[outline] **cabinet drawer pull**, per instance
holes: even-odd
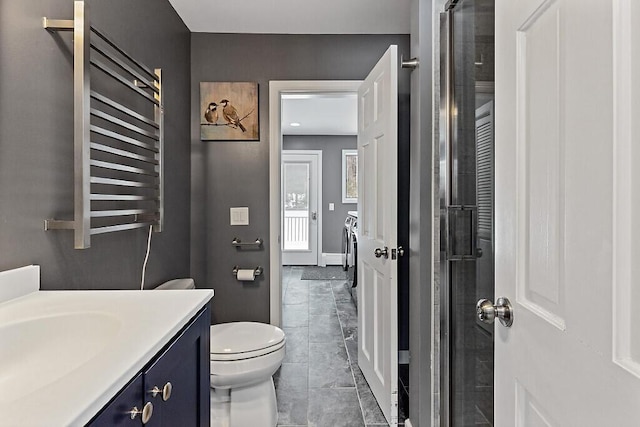
[[[154,386],[153,389],[149,390],[149,394],[150,392],[154,398],[155,397],[159,394],[162,393],[162,397],[163,401],[167,401],[170,399],[172,391],[172,385],[169,381],[163,387],[161,390],[158,386]]]
[[[143,424],[147,424],[151,418],[153,414],[153,405],[151,402],[147,402],[144,406],[142,410],[140,410],[135,406],[128,412],[130,415],[130,420],[134,420],[138,414],[141,414],[141,420]]]

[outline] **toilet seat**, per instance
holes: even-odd
[[[285,341],[285,337],[283,331],[279,328],[272,325],[254,322],[234,322],[221,324],[211,326],[210,333],[210,361],[236,361],[245,360],[267,355],[275,352],[284,347]]]

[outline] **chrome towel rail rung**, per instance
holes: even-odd
[[[153,103],[157,105],[160,103],[154,97],[138,87],[133,83],[132,83],[101,61],[95,59],[91,59],[90,63],[100,70],[119,82],[126,87]]]
[[[149,157],[141,155],[124,150],[118,149],[102,144],[91,142],[90,147],[91,149],[111,154],[118,156],[132,159],[151,164],[156,165],[160,162],[154,158]]]
[[[150,144],[137,140],[137,139],[121,135],[113,131],[111,131],[95,125],[90,125],[90,131],[101,135],[113,139],[133,145],[143,148],[147,150],[155,152],[159,152],[159,148],[154,144]]]
[[[115,57],[110,57],[107,52],[97,45],[91,43],[90,45],[93,50],[101,55],[106,59],[117,66],[125,72],[134,77],[145,85],[145,87],[150,89],[159,94],[159,89],[154,86],[155,76],[150,81],[146,78],[140,73]]]
[[[119,53],[146,73],[151,79],[155,79],[156,77],[155,73],[150,69],[135,59],[121,48],[114,42],[105,34],[97,28],[95,26],[91,26],[91,32],[97,35],[97,36],[108,44]]]
[[[90,112],[92,116],[100,118],[114,124],[132,131],[138,134],[155,140],[159,140],[159,137],[156,133],[148,131],[132,124],[128,122],[117,118],[107,113],[91,107]]]
[[[95,91],[90,91],[90,97],[95,100],[125,114],[132,118],[149,125],[157,129],[159,128],[159,124],[152,119],[148,118],[109,98]]]
[[[117,210],[108,210],[92,211],[90,216],[96,218],[101,217],[115,217],[137,215],[152,215],[156,213],[150,210],[140,209],[121,209]]]
[[[152,225],[156,225],[156,222],[150,221],[142,221],[144,222],[139,222],[122,224],[109,226],[90,228],[90,234],[93,235],[108,233],[113,232],[144,228]]]
[[[140,181],[135,181],[116,179],[103,177],[91,176],[90,179],[90,183],[93,184],[105,185],[126,187],[147,188],[157,188],[157,183],[148,182]]]
[[[139,195],[121,194],[102,194],[90,193],[90,200],[95,201],[149,201],[158,200],[158,197]]]
[[[97,160],[91,160],[89,165],[105,169],[113,170],[132,173],[151,176],[157,177],[159,173],[147,169],[132,167],[133,166],[122,165],[110,162],[106,162]]]

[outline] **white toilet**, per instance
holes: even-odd
[[[272,376],[280,366],[285,354],[285,336],[281,329],[272,325],[254,322],[233,322],[210,326],[210,349],[211,427],[272,427],[277,425],[277,404]],[[196,288],[193,279],[176,279],[160,285],[155,289],[189,289]]]

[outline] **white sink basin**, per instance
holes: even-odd
[[[6,404],[42,389],[80,367],[100,353],[108,346],[113,345],[113,341],[123,326],[121,321],[113,315],[101,312],[74,312],[33,318],[3,325],[0,330],[0,403]],[[46,392],[55,394],[55,389]]]

